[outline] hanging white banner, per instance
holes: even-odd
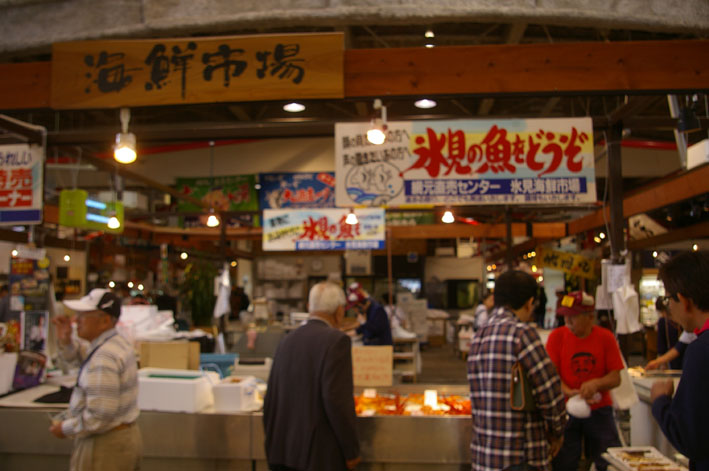
[[[381,145],[370,144],[365,138],[370,123],[337,123],[335,130],[336,185],[336,205],[345,207],[354,205],[390,207],[441,204],[564,204],[596,201],[592,120],[588,118],[556,118],[552,119],[426,121],[388,122],[387,140]]]
[[[42,223],[43,195],[43,150],[41,146],[22,144],[0,145],[0,226],[4,226],[28,224],[38,224]]]
[[[358,223],[353,225],[344,222],[350,210],[334,209],[263,210],[263,251],[320,250],[350,250],[383,249],[385,245],[385,224],[384,209],[356,209]]]

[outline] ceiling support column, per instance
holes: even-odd
[[[613,263],[623,263],[623,259],[622,255],[625,250],[623,206],[623,191],[621,150],[622,130],[622,122],[618,122],[608,128],[608,150],[607,154],[608,170],[608,174],[607,183],[609,187],[610,223],[609,231],[611,248],[611,256]]]

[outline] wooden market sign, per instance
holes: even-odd
[[[310,98],[342,98],[344,94],[343,66],[344,42],[342,33],[270,35],[171,39],[96,41],[57,43],[53,45],[52,54],[51,106],[55,109],[110,108],[124,106],[136,106]]]
[[[543,267],[556,269],[572,275],[591,279],[595,278],[595,260],[587,258],[577,254],[540,248],[538,251],[537,260],[540,260]]]

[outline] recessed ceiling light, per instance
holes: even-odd
[[[295,102],[291,102],[283,106],[284,111],[295,113],[304,111],[306,107],[303,104]]]
[[[428,109],[433,108],[437,106],[437,102],[436,101],[424,98],[416,101],[415,104],[416,107],[422,109]]]
[[[424,46],[427,48],[433,48],[434,46],[434,44],[429,43]]]

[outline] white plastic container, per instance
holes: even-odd
[[[237,412],[252,411],[258,408],[257,391],[257,381],[255,377],[251,376],[229,376],[224,379],[213,387],[214,403],[214,408],[216,412]]]
[[[233,376],[254,376],[264,381],[268,381],[268,379],[272,365],[273,359],[266,357],[263,364],[257,364],[253,365],[247,364],[241,364],[239,360],[246,361],[240,358],[236,358],[232,372]]]
[[[184,370],[157,368],[141,368],[138,374],[139,385],[138,398],[138,405],[141,410],[151,410],[177,412],[197,412],[213,405],[213,386],[219,382],[219,375],[214,372],[204,372],[193,370]]]

